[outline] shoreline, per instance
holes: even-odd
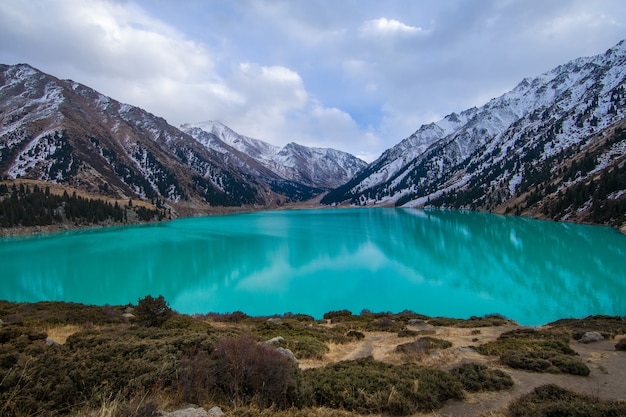
[[[155,224],[181,219],[199,217],[206,217],[249,213],[281,211],[346,209],[350,208],[359,209],[371,209],[384,208],[407,209],[403,207],[377,206],[325,206],[312,204],[304,202],[277,207],[241,208],[223,208],[214,212],[198,213],[191,215],[183,215],[172,218],[155,221],[141,222],[114,223],[90,224],[78,224],[65,222],[42,226],[28,226],[4,227],[0,228],[0,238],[10,237],[43,235],[81,230],[95,230],[116,227],[122,227],[142,225]],[[572,224],[605,227],[611,228],[621,234],[626,235],[626,222],[620,226],[615,226],[604,224],[586,222],[566,221],[561,221],[550,219],[543,217],[519,215],[519,216],[490,211],[462,210],[478,213],[489,213],[497,215],[508,216],[529,219]],[[428,210],[431,208],[411,208],[418,210]],[[437,210],[448,210],[450,209],[434,208]]]
[[[265,320],[269,322],[274,319],[294,319],[322,323],[328,323],[332,320],[324,317],[327,315],[353,318],[366,317],[405,316],[416,316],[425,321],[431,320],[438,322],[437,326],[446,327],[454,327],[461,323],[467,323],[467,327],[484,327],[490,322],[489,326],[510,326],[529,329],[538,329],[548,327],[556,323],[564,321],[579,321],[597,317],[606,317],[621,318],[625,323],[626,330],[626,316],[618,316],[608,313],[601,312],[577,317],[571,316],[561,317],[536,324],[526,324],[519,322],[513,318],[497,313],[492,313],[480,315],[471,315],[467,317],[454,317],[443,315],[430,316],[408,309],[397,311],[372,311],[364,308],[361,312],[353,312],[346,309],[340,308],[323,313],[319,318],[310,314],[290,311],[290,312],[266,314],[249,314],[242,310],[226,311],[213,311],[185,313],[172,309],[175,314],[192,318],[203,317],[236,317],[236,320]],[[61,306],[71,306],[77,309],[127,309],[133,306],[132,302],[125,304],[92,304],[74,301],[58,300],[19,301],[0,299],[0,303],[6,303],[18,306],[56,305]]]

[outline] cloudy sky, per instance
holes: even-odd
[[[425,124],[439,119],[452,112],[479,106],[513,88],[524,77],[535,76],[569,60],[602,53],[626,37],[626,0],[191,0],[1,0],[0,5],[0,64],[26,63],[55,76],[80,82],[120,101],[138,106],[166,119],[173,125],[218,119],[240,133],[279,145],[293,141],[310,146],[331,147],[353,153],[369,161]]]

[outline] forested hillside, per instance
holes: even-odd
[[[609,130],[589,139],[584,145],[569,149],[565,159],[559,153],[537,165],[531,174],[518,186],[517,197],[502,205],[495,211],[550,219],[609,225],[616,227],[622,226],[626,220],[626,156],[624,149],[626,142],[626,130],[622,125],[613,130]],[[615,154],[613,158],[606,157],[611,154]]]
[[[60,196],[51,192],[49,186],[42,188],[36,184],[32,187],[23,183],[19,185],[14,184],[10,187],[5,183],[0,183],[0,227],[7,228],[22,226],[22,227],[43,226],[65,223],[76,225],[119,224],[160,220],[166,217],[166,209],[150,209],[144,206],[133,206],[131,199],[127,205],[122,206],[117,202],[113,203],[98,199],[94,199],[78,196],[75,191],[70,196],[66,190]]]

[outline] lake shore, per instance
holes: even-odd
[[[0,227],[0,237],[23,236],[44,234],[73,231],[78,230],[99,229],[111,227],[122,227],[164,222],[170,221],[165,219],[160,221],[148,222],[142,222],[138,221],[127,223],[105,222],[97,224],[79,224],[72,222],[64,222],[43,226],[20,226],[7,228],[5,227]],[[362,207],[352,206],[338,206],[334,207],[322,206],[310,203],[293,203],[284,206],[268,208],[259,208],[251,207],[223,210],[218,210],[195,215],[177,217],[172,219],[203,216],[214,216],[267,211],[298,210],[305,210],[310,209],[321,210],[339,208],[359,208],[363,209],[382,208],[389,208],[391,207],[373,206]],[[571,221],[572,224],[581,224],[597,226],[610,227],[622,234],[626,234],[626,222],[620,227],[584,222],[579,222]],[[517,216],[539,220],[555,221],[541,215]],[[502,215],[511,216],[510,214],[496,213]]]

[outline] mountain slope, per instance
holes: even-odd
[[[260,140],[241,135],[219,122],[210,121],[193,125],[183,125],[181,129],[195,138],[206,147],[217,152],[227,152],[234,153],[233,148],[238,151],[241,159],[243,155],[251,158],[271,172],[265,174],[270,182],[285,181],[321,191],[337,187],[347,181],[358,172],[367,166],[365,162],[347,153],[327,148],[313,148],[293,143],[288,144],[282,148],[272,145]]]
[[[519,83],[513,90],[479,108],[473,108],[458,114],[452,114],[438,122],[423,126],[411,136],[386,152],[352,180],[332,191],[321,201],[326,204],[347,203],[361,205],[375,205],[460,207],[492,210],[528,191],[529,187],[544,181],[556,167],[565,164],[590,142],[594,136],[620,122],[626,113],[626,42],[622,42],[601,55],[574,60],[532,79],[528,78]],[[590,172],[621,164],[624,143],[623,139],[619,139],[596,157],[597,164]]]
[[[266,146],[273,146],[254,139],[262,145],[260,147],[248,146],[247,140],[244,144],[239,143],[232,146],[221,139],[214,133],[208,132],[200,128],[189,125],[184,125],[180,128],[188,134],[207,150],[218,157],[225,164],[238,172],[251,178],[255,178],[264,183],[275,193],[283,197],[285,202],[306,201],[326,191],[318,187],[303,184],[287,179],[276,171],[259,160],[245,153],[257,150],[261,155],[261,150]],[[282,204],[283,198],[277,198],[277,204]],[[229,130],[234,135],[238,135]]]
[[[118,102],[72,80],[60,80],[23,64],[14,66],[0,65],[0,173],[3,177],[34,179],[74,186],[87,192],[118,198],[145,199],[172,207],[185,214],[205,211],[208,206],[268,206],[299,193],[301,200],[324,191],[318,187],[332,188],[337,183],[317,181],[293,181],[274,168],[248,155],[278,155],[280,149],[256,140],[257,147],[237,149],[236,142],[240,136],[223,126],[220,134],[223,138],[230,133],[232,146],[211,133],[214,144],[203,142],[168,124],[165,120],[136,107]],[[352,172],[338,178],[343,183]],[[253,141],[248,138],[245,143],[252,147]],[[334,172],[324,172],[325,176],[332,177]]]

